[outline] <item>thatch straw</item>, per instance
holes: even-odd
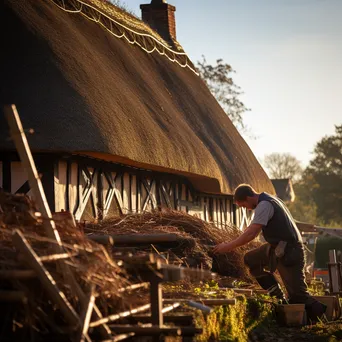
[[[223,255],[217,256],[213,256],[212,249],[215,245],[224,241],[228,241],[238,237],[241,233],[239,229],[233,225],[228,225],[218,228],[212,224],[183,212],[168,210],[147,212],[137,214],[131,214],[119,217],[115,217],[108,219],[96,224],[89,224],[86,228],[86,233],[107,234],[116,234],[120,235],[127,234],[175,233],[186,240],[191,241],[186,248],[178,246],[168,250],[173,253],[186,264],[191,260],[191,266],[196,263],[193,259],[197,257],[197,266],[204,263],[208,267],[213,261],[213,269],[222,275],[235,277],[245,280],[251,280],[243,261],[244,253],[260,244],[258,242],[254,242]]]
[[[62,241],[62,248],[69,256],[64,262],[68,265],[76,280],[86,294],[92,284],[94,286],[98,304],[105,313],[114,309],[119,310],[126,309],[132,303],[128,298],[128,294],[119,290],[130,284],[126,272],[114,262],[105,248],[89,240],[78,226],[71,226],[69,222],[65,220],[56,221],[57,228]],[[45,231],[42,225],[44,218],[39,217],[34,204],[28,197],[21,195],[13,195],[0,192],[0,270],[13,270],[24,269],[23,265],[18,260],[18,252],[12,244],[12,233],[14,229],[19,229],[28,241],[35,252],[40,258],[54,253],[52,247],[56,242],[46,237]],[[54,329],[60,324],[64,325],[60,315],[56,316],[55,309],[40,282],[35,280],[34,282],[6,281],[0,281],[0,290],[20,290],[27,293],[31,313],[27,314],[22,307],[15,315],[18,323],[23,326],[33,325],[41,332],[49,329],[47,322],[53,321],[49,328]],[[81,306],[77,294],[73,292],[56,261],[43,263],[56,282],[58,286],[77,311]]]

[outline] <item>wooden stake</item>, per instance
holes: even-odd
[[[92,341],[91,340],[88,335],[89,324],[90,322],[94,306],[95,301],[94,290],[95,292],[95,287],[96,286],[92,285],[88,296],[87,299],[87,304],[85,308],[84,309],[84,313],[81,318],[82,324],[80,331],[80,339],[79,337],[80,342],[88,341]]]
[[[46,199],[45,193],[40,179],[33,159],[23,127],[15,105],[11,104],[4,107],[4,110],[7,121],[10,128],[10,133],[13,140],[23,166],[27,173],[30,186],[33,192],[36,202],[43,217],[48,218],[48,220],[43,220],[43,226],[48,237],[58,242],[58,244],[53,246],[59,252],[62,250],[61,245],[61,240],[54,221],[52,219],[52,215]]]

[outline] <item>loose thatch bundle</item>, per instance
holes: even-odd
[[[69,269],[85,294],[89,293],[90,288],[94,288],[95,294],[103,312],[110,312],[114,309],[121,310],[130,307],[130,301],[125,298],[124,287],[129,284],[126,272],[114,262],[104,247],[88,239],[79,227],[70,225],[69,220],[55,220],[62,243],[63,252],[69,254],[68,258],[62,261]],[[33,202],[26,196],[8,194],[0,191],[0,271],[14,270],[16,271],[25,269],[27,265],[18,253],[12,242],[12,235],[15,230],[19,230],[39,257],[44,257],[56,253],[52,246],[57,243],[46,236],[43,225],[44,219],[40,217]],[[30,313],[26,314],[27,309],[21,307],[13,313],[7,313],[6,315],[15,315],[17,323],[22,326],[33,326],[41,332],[53,333],[58,326],[64,322],[61,315],[56,315],[56,308],[51,303],[45,288],[37,278],[23,281],[16,280],[0,279],[0,291],[21,291],[25,294]],[[73,288],[68,275],[63,270],[59,261],[44,262],[44,266],[52,276],[58,287],[65,295],[68,300],[77,311],[82,307],[79,297]],[[13,318],[7,317],[7,321],[11,322]],[[8,328],[0,325],[2,330]]]
[[[128,234],[141,234],[174,233],[185,239],[181,244],[168,250],[173,253],[187,265],[194,266],[208,266],[213,264],[213,270],[217,272],[221,275],[234,277],[244,280],[251,280],[243,261],[244,254],[249,250],[258,246],[260,242],[254,242],[223,255],[215,256],[212,253],[212,249],[215,245],[224,241],[229,241],[239,236],[241,233],[239,229],[233,225],[228,225],[218,228],[212,224],[183,212],[169,210],[146,212],[138,214],[131,214],[119,217],[115,217],[108,219],[96,224],[91,224],[86,227],[86,233],[107,234],[115,234],[119,235]]]
[[[93,242],[87,238],[79,226],[71,226],[66,219],[60,219],[55,221],[62,243],[63,249],[70,255],[68,263],[70,264],[81,281],[88,283],[94,283],[99,291],[103,290],[117,293],[118,288],[122,286],[125,282],[124,278],[121,278],[122,270],[112,260],[104,247]],[[29,198],[23,195],[13,195],[0,192],[0,251],[3,247],[12,248],[15,256],[15,252],[11,242],[11,237],[13,229],[18,229],[23,232],[29,242],[39,256],[45,256],[52,253],[51,245],[57,243],[46,237],[42,223],[44,219],[40,217],[34,204]]]

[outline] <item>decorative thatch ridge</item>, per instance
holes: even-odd
[[[117,38],[121,39],[124,38],[128,43],[137,45],[147,53],[151,53],[156,52],[168,58],[172,62],[176,63],[183,68],[188,68],[196,74],[198,75],[197,71],[185,52],[176,51],[167,46],[165,41],[151,29],[149,29],[150,33],[146,33],[149,27],[141,22],[139,26],[135,24],[135,28],[128,27],[127,17],[125,18],[126,24],[121,23],[109,15],[110,11],[117,7],[100,0],[87,0],[93,4],[79,0],[50,0],[56,5],[63,10],[69,13],[77,14],[81,14],[90,20],[96,22]],[[118,13],[116,10],[115,12],[116,16]],[[107,13],[103,13],[104,9]]]

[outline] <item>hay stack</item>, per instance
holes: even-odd
[[[212,224],[183,212],[168,210],[159,211],[147,212],[139,214],[131,214],[108,219],[96,224],[89,224],[86,228],[86,233],[107,234],[115,234],[119,235],[128,234],[141,234],[174,233],[185,239],[184,242],[177,246],[169,248],[168,252],[175,255],[183,261],[183,265],[211,268],[211,264],[214,271],[222,275],[252,281],[244,264],[243,259],[245,252],[261,244],[258,242],[253,242],[237,249],[224,255],[216,256],[212,255],[212,248],[217,244],[238,237],[241,233],[238,228],[233,225],[226,225],[222,228],[218,228]]]

